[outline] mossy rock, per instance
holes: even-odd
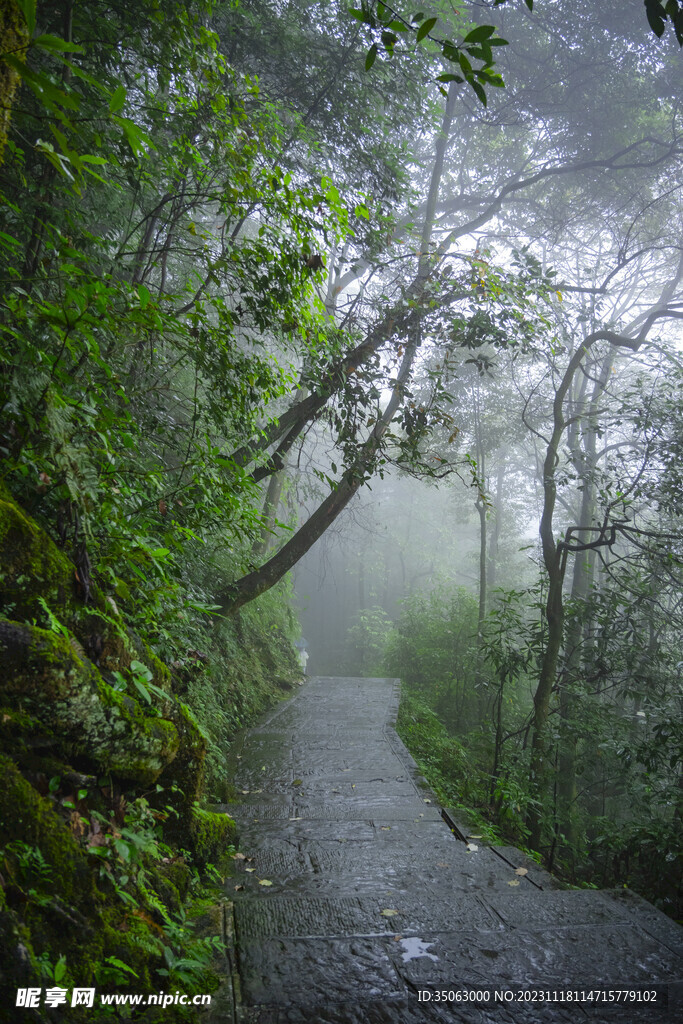
[[[13,856],[6,854],[3,869],[6,885],[0,915],[0,938],[4,947],[0,975],[0,998],[10,998],[13,1006],[17,985],[35,977],[35,955],[48,949],[66,951],[70,944],[97,943],[97,929],[89,926],[87,917],[96,899],[94,878],[86,857],[64,823],[56,815],[50,800],[39,795],[9,758],[0,755],[0,849],[12,843],[18,852],[36,858],[36,850],[49,867],[35,883],[43,902],[20,902],[21,916],[13,906],[19,890],[6,866]]]
[[[5,672],[0,688],[2,702],[33,716],[47,733],[55,750],[68,758],[82,757],[104,772],[112,772],[120,778],[146,785],[156,780],[164,768],[176,757],[180,741],[178,731],[172,721],[146,715],[138,702],[108,685],[88,659],[80,657],[67,638],[34,626],[0,619],[0,642]]]
[[[42,527],[14,502],[6,490],[0,486],[0,614],[9,619],[50,626],[50,614],[73,635],[81,652],[95,662],[102,672],[126,671],[134,660],[139,660],[152,671],[154,684],[170,693],[171,687],[170,671],[143,641],[130,635],[112,598],[105,595],[95,586],[89,587],[89,604],[84,604],[77,585],[75,566],[64,551],[60,550]]]
[[[0,607],[6,616],[16,619],[42,619],[44,614],[39,598],[43,599],[50,607],[58,610],[58,617],[71,619],[76,615],[78,603],[73,563],[62,553],[43,530],[4,493],[0,493]]]
[[[191,810],[201,793],[203,785],[207,740],[191,710],[184,703],[177,701],[168,714],[179,735],[179,748],[176,756],[158,781],[173,793],[171,802],[178,812],[183,826],[189,823]]]
[[[63,985],[95,986],[101,991],[156,991],[160,983],[154,972],[164,967],[163,947],[168,941],[160,924],[153,919],[154,909],[122,903],[108,882],[98,878],[102,861],[82,847],[57,812],[53,801],[38,794],[10,759],[0,754],[0,843],[3,883],[0,887],[0,1006],[15,1006],[17,987],[46,984],[40,973],[40,958],[44,956],[54,965],[63,954],[69,971]],[[154,890],[172,912],[179,909],[189,887],[190,871],[180,858],[167,865],[149,865]],[[38,854],[49,867],[41,877],[15,877],[14,866],[22,856]],[[93,1011],[78,1009],[65,1014],[74,1023],[93,1019]],[[135,976],[107,967],[110,957],[122,962]],[[165,1015],[169,1022],[179,1019],[172,1010]],[[29,884],[34,892],[26,900]]]
[[[191,874],[190,870],[182,857],[167,863],[156,864],[148,870],[151,887],[158,895],[164,904],[173,911],[179,911],[189,893]]]
[[[49,862],[54,878],[55,894],[66,900],[74,902],[78,898],[90,899],[91,880],[87,867],[83,865],[80,848],[64,824],[55,814],[50,800],[41,796],[21,774],[15,763],[4,755],[0,755],[0,774],[2,781],[0,788],[0,834],[3,843],[17,840],[40,849],[45,859]]]
[[[192,841],[193,853],[198,863],[203,866],[209,863],[215,864],[219,869],[225,865],[229,856],[228,848],[233,846],[236,836],[236,829],[235,822],[228,815],[205,810],[196,805],[192,809],[190,825],[190,834]]]

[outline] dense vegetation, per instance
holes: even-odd
[[[223,760],[232,735],[300,678],[293,642],[299,631],[286,574],[338,525],[357,547],[347,572],[358,598],[334,625],[349,629],[345,653],[328,645],[329,671],[396,671],[420,697],[402,711],[404,732],[421,723],[422,752],[437,764],[442,792],[491,813],[508,833],[578,879],[632,881],[671,909],[681,874],[656,872],[648,855],[670,864],[680,819],[678,686],[680,611],[680,368],[673,329],[681,317],[679,5],[652,3],[628,2],[620,11],[549,1],[399,10],[384,4],[221,2],[14,0],[0,14],[2,223],[0,231],[0,569],[3,771],[0,853],[2,983],[11,1002],[20,983],[93,984],[104,990],[207,989],[217,946],[189,924],[204,906],[207,865],[223,870],[235,835],[229,818],[206,807],[231,795]],[[438,501],[475,518],[478,569],[469,595],[458,588],[464,556],[445,515],[432,535],[417,526]],[[368,492],[389,506],[381,545],[366,537]],[[533,521],[542,538],[532,568],[521,571],[518,553]]]

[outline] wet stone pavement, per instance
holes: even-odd
[[[225,893],[232,902],[234,1001],[216,1020],[244,1024],[412,1024],[446,1022],[513,1024],[587,1021],[630,1024],[683,1021],[683,928],[628,891],[563,890],[550,876],[512,847],[487,848],[476,839],[459,838],[442,818],[436,801],[393,728],[400,694],[396,680],[321,677],[309,680],[293,699],[281,705],[233,747],[236,785],[244,802],[222,807],[236,818],[243,855]],[[581,1000],[569,994],[599,990],[616,1000],[624,989],[641,992],[640,1001],[624,1003]],[[477,1001],[459,1002],[465,992]],[[642,1001],[656,991],[656,1003]]]

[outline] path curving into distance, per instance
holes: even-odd
[[[393,728],[400,694],[396,679],[313,678],[240,740],[233,750],[236,785],[244,802],[222,807],[237,819],[241,851],[252,860],[237,860],[238,874],[228,882],[232,921],[235,1000],[212,1020],[256,1024],[411,1024],[442,1022],[514,1024],[582,1021],[663,1024],[683,1020],[683,929],[643,900],[625,891],[564,890],[514,848],[489,848],[457,837],[442,818],[437,802]],[[635,1002],[617,1003],[619,989],[635,992]],[[567,993],[605,992],[592,1002]],[[477,1002],[457,1002],[466,992]],[[643,1002],[653,992],[657,1002]]]

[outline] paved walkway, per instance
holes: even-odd
[[[236,783],[245,803],[225,807],[237,820],[244,859],[227,887],[234,914],[237,1021],[261,1024],[420,1024],[424,1022],[623,1022],[627,1024],[683,1021],[683,993],[681,964],[683,930],[644,901],[626,892],[559,891],[552,879],[512,848],[496,850],[457,839],[441,817],[439,808],[393,728],[400,693],[395,679],[324,678],[310,679],[298,694],[249,732],[235,751]],[[657,1004],[577,1002],[567,993],[637,988],[640,993],[657,992]],[[461,992],[473,993],[478,1002],[455,1001]],[[515,872],[520,865],[532,868],[525,876]]]

